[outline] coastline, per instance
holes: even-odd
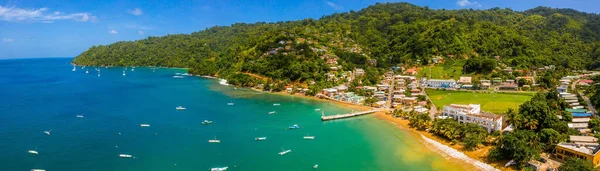
[[[513,171],[514,169],[502,166],[506,163],[502,161],[498,162],[489,162],[486,160],[487,152],[492,146],[484,146],[472,151],[461,150],[462,146],[458,144],[453,145],[448,141],[440,138],[430,133],[409,128],[409,121],[395,118],[383,111],[378,111],[371,114],[378,119],[392,124],[401,131],[405,131],[416,138],[417,138],[432,150],[444,156],[448,160],[452,162],[458,162],[467,164],[471,167],[466,167],[466,169],[491,170]],[[342,107],[357,110],[368,110],[372,109],[371,107],[337,101],[318,98],[313,96],[308,96],[301,94],[292,94],[285,92],[265,92],[268,93],[299,97],[328,102],[331,102]],[[251,90],[260,91],[256,89]]]

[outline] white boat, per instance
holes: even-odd
[[[202,123],[203,125],[212,124],[213,122],[214,121],[204,120]]]
[[[233,106],[235,104],[232,102],[227,103],[228,106]]]
[[[219,167],[215,168],[211,168],[210,171],[224,171],[228,169],[228,167]]]
[[[45,134],[50,135],[52,130],[48,130],[50,131],[44,131]]]
[[[183,73],[175,73],[175,75],[181,75]]]
[[[274,111],[272,111],[267,114],[275,114],[277,112]]]
[[[280,106],[280,104],[278,103],[274,103],[273,106]]]
[[[140,124],[141,127],[150,127],[150,124]]]
[[[85,73],[88,74],[89,74],[89,71],[87,69]]]
[[[318,164],[317,164],[312,167],[315,169],[319,168],[318,167]]]
[[[291,129],[299,129],[300,127],[296,124],[295,123],[294,125],[287,128]]]
[[[189,76],[189,74],[187,73],[182,73],[181,75],[185,76]]]
[[[132,67],[131,71],[134,71],[135,67]]]
[[[173,76],[173,78],[185,78],[182,76]]]
[[[282,151],[277,154],[281,155],[284,155],[291,152],[291,150],[285,150],[282,148],[283,151]]]
[[[31,171],[45,171],[47,170],[41,169],[31,169]]]
[[[38,152],[39,151],[33,150],[29,150],[28,153],[32,154],[36,154],[37,156]]]
[[[84,118],[84,116],[82,115],[76,115],[77,118]]]
[[[181,106],[177,106],[176,109],[177,110],[186,110],[186,108]]]
[[[122,74],[124,76],[126,76],[126,74],[124,70]]]
[[[209,143],[220,143],[220,140],[217,140],[215,135],[215,138],[211,140],[208,140]]]
[[[303,138],[307,140],[314,140],[315,138],[315,136],[304,136]]]
[[[76,71],[76,66],[73,66],[73,67],[72,71]]]
[[[266,140],[268,138],[266,137],[256,137],[255,140],[260,141]]]
[[[315,110],[315,111],[319,111],[322,110],[318,108],[316,109]]]
[[[119,154],[119,157],[124,158],[132,158],[132,155],[126,154]]]
[[[223,79],[219,79],[219,84],[228,86],[229,84],[228,85],[227,80]]]

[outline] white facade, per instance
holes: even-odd
[[[448,79],[450,80],[429,79],[431,80],[427,80],[427,87],[434,88],[455,88],[456,86],[456,81],[454,80]]]
[[[488,132],[495,131],[501,131],[502,127],[502,117],[489,113],[483,113],[480,108],[479,104],[460,105],[454,104],[449,105],[445,106],[442,113],[442,116],[446,116],[451,117],[456,120],[460,123],[474,123],[486,128]]]

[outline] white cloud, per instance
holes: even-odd
[[[120,33],[119,32],[113,29],[111,29],[107,32],[110,34],[114,34],[113,35]]]
[[[78,13],[64,14],[60,12],[56,11],[51,13],[48,8],[30,9],[26,9],[14,7],[8,7],[0,6],[0,21],[19,22],[33,22],[52,23],[56,20],[72,20],[80,22],[84,22],[91,21],[93,22],[97,21],[97,17],[92,15],[89,13]]]
[[[2,42],[7,43],[13,42],[15,40],[11,38],[4,38],[3,37]]]
[[[343,7],[334,3],[329,1],[325,1],[327,5],[328,5],[334,9],[337,10],[342,10],[343,8]]]
[[[139,35],[143,35],[144,33],[144,31],[140,30],[138,32]]]
[[[128,9],[127,12],[131,13],[133,15],[138,16],[143,15],[143,11],[142,10],[138,8],[133,8],[135,9]]]
[[[462,7],[471,6],[481,7],[481,3],[480,5],[477,1],[461,0],[459,0],[455,3],[458,5]]]

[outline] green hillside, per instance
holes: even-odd
[[[558,68],[579,69],[600,67],[600,15],[584,13],[569,9],[556,9],[541,7],[521,12],[508,9],[495,8],[486,10],[435,10],[406,3],[388,3],[374,5],[361,10],[329,15],[317,20],[313,19],[274,23],[234,24],[230,26],[217,26],[189,34],[182,34],[152,37],[136,41],[125,41],[103,46],[94,46],[77,56],[72,63],[83,65],[150,66],[183,67],[190,68],[190,73],[206,75],[216,75],[233,80],[234,84],[249,86],[256,84],[257,79],[245,73],[252,73],[269,78],[265,83],[271,82],[284,84],[292,82],[297,83],[315,82],[315,88],[326,86],[335,83],[327,80],[326,74],[334,67],[341,66],[335,73],[351,70],[356,67],[366,68],[365,83],[370,84],[389,67],[400,64],[411,65],[428,64],[433,56],[442,56],[448,58],[476,58],[481,62],[499,55],[502,63],[517,68],[528,68],[554,64]],[[477,67],[469,67],[469,72],[477,71]],[[449,73],[447,77],[456,77],[457,73]]]

